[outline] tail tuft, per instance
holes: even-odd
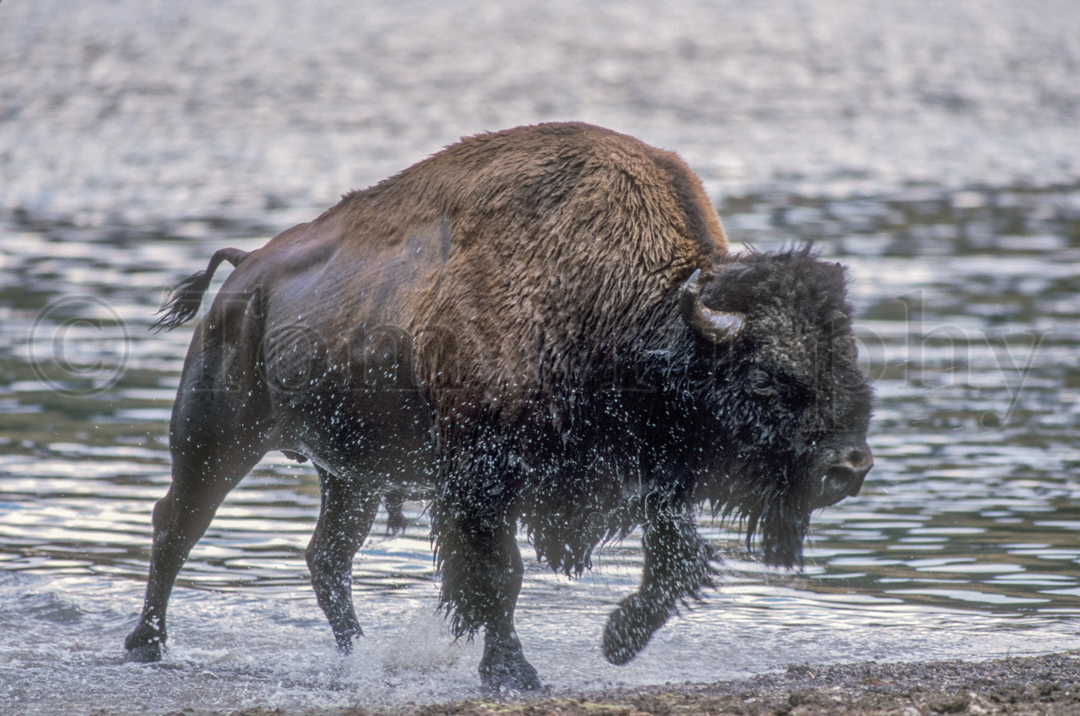
[[[152,324],[149,330],[156,332],[163,330],[172,330],[186,322],[197,314],[201,305],[203,295],[209,287],[215,271],[222,261],[227,261],[236,267],[250,254],[234,248],[219,249],[211,259],[207,269],[198,272],[177,284],[157,314],[159,318]]]
[[[203,295],[209,286],[213,275],[211,271],[203,270],[183,280],[173,288],[168,298],[156,315],[159,316],[149,329],[156,332],[163,330],[172,330],[194,317],[198,312],[201,305]]]

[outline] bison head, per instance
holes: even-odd
[[[729,257],[705,275],[696,272],[684,286],[679,297],[681,315],[695,337],[699,359],[694,392],[710,434],[711,447],[703,450],[703,489],[716,511],[745,519],[748,545],[759,532],[765,562],[783,566],[799,565],[811,512],[857,494],[874,460],[865,439],[871,410],[871,391],[858,360],[842,266],[821,262],[806,248],[775,254],[753,252]]]

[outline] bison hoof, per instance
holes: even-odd
[[[164,639],[159,630],[150,625],[140,624],[125,640],[124,646],[127,651],[124,661],[135,663],[152,663],[160,661],[162,657]]]
[[[540,689],[542,685],[536,670],[524,657],[520,643],[514,633],[505,639],[494,639],[489,635],[485,640],[485,649],[478,671],[484,688],[496,691],[532,691]]]
[[[628,663],[644,648],[654,632],[666,622],[669,609],[659,605],[653,600],[645,600],[637,593],[621,601],[619,607],[608,618],[603,635],[603,652],[606,659],[612,664],[621,665]]]
[[[542,685],[536,669],[523,658],[517,661],[492,664],[481,663],[479,671],[483,688],[494,691],[534,691],[540,689]]]
[[[160,641],[155,641],[150,643],[132,647],[128,647],[126,655],[124,659],[125,663],[154,663],[160,661],[162,657],[162,649]]]
[[[361,629],[357,626],[355,629],[341,634],[335,634],[335,639],[339,653],[343,655],[348,655],[352,653],[355,643],[364,636]]]

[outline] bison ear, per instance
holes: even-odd
[[[687,325],[703,338],[713,343],[720,344],[733,340],[739,333],[743,325],[743,315],[738,313],[717,311],[706,307],[701,298],[702,287],[701,270],[697,269],[690,277],[683,286],[680,293],[679,302],[681,313]]]

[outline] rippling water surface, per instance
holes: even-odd
[[[641,558],[638,535],[602,551],[593,572],[573,581],[551,575],[529,560],[517,621],[526,652],[555,689],[732,678],[806,662],[984,657],[1080,648],[1080,189],[967,191],[915,188],[893,194],[833,200],[779,193],[729,200],[720,208],[733,239],[767,249],[813,239],[826,258],[844,262],[851,272],[862,356],[878,395],[871,439],[877,462],[861,494],[814,516],[807,568],[800,574],[764,569],[741,545],[737,526],[702,521],[702,530],[726,557],[720,589],[667,625],[637,660],[620,669],[604,663],[598,644],[605,615],[637,582]],[[356,655],[341,659],[309,586],[303,552],[318,513],[317,479],[312,470],[270,455],[233,492],[183,570],[172,600],[170,649],[160,665],[122,665],[122,641],[139,613],[149,552],[151,507],[168,486],[167,420],[192,326],[161,335],[146,332],[165,288],[203,266],[216,247],[259,247],[270,232],[215,222],[174,223],[150,231],[7,222],[0,229],[0,699],[30,713],[85,713],[92,705],[163,712],[184,706],[230,710],[243,705],[328,706],[475,696],[478,645],[453,641],[433,615],[437,592],[422,503],[410,504],[405,534],[387,535],[383,517],[355,563],[357,607],[367,636]]]
[[[257,247],[283,227],[312,218],[341,192],[367,185],[465,134],[559,118],[596,122],[678,151],[702,178],[734,239],[766,249],[812,239],[826,257],[850,267],[862,355],[879,396],[870,439],[877,461],[861,495],[815,515],[806,570],[796,574],[765,569],[743,550],[736,525],[701,524],[725,558],[720,588],[667,625],[633,663],[619,669],[604,662],[599,646],[603,620],[637,582],[641,558],[638,535],[602,551],[592,572],[575,581],[554,577],[528,558],[517,626],[529,657],[555,689],[726,679],[803,663],[981,657],[1080,648],[1080,158],[1079,16],[1073,0],[955,2],[858,0],[680,1],[459,0],[451,5],[397,0],[229,0],[71,2],[0,2],[0,714],[166,713],[187,707],[230,711],[248,705],[304,708],[439,700],[476,695],[478,645],[452,641],[433,614],[437,596],[423,504],[410,504],[407,532],[388,536],[382,518],[355,564],[357,606],[367,635],[354,657],[341,659],[311,590],[303,555],[319,506],[312,469],[271,455],[234,491],[185,567],[172,600],[170,650],[160,665],[124,665],[121,646],[140,609],[150,545],[150,510],[168,487],[167,420],[192,328],[147,334],[164,289],[197,270],[222,246]]]

